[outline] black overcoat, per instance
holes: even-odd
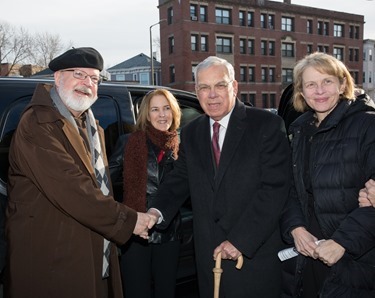
[[[213,255],[214,249],[224,241],[229,240],[244,256],[244,264],[241,270],[237,270],[233,261],[223,259],[222,266],[224,271],[221,277],[221,296],[229,298],[254,297],[278,297],[281,283],[281,271],[277,253],[282,244],[278,225],[279,215],[288,195],[290,180],[290,167],[289,144],[286,136],[284,123],[280,117],[264,110],[248,107],[237,101],[230,118],[221,154],[220,164],[216,172],[213,160],[210,131],[209,117],[204,115],[191,122],[182,130],[179,157],[173,170],[160,187],[158,194],[160,198],[155,205],[163,214],[165,220],[162,225],[168,223],[185,199],[190,196],[193,210],[194,236],[200,297],[213,297],[213,276],[212,269],[214,265]]]

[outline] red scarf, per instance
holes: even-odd
[[[124,188],[123,203],[139,212],[145,212],[147,208],[146,200],[147,182],[147,162],[148,155],[147,138],[158,148],[166,152],[171,150],[175,159],[178,157],[178,146],[179,142],[178,138],[177,131],[160,131],[149,125],[145,131],[138,131],[131,134],[125,147],[124,160],[124,170],[123,174],[124,180]]]

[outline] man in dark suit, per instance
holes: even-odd
[[[286,136],[284,123],[280,117],[267,111],[246,106],[236,99],[238,84],[235,79],[233,66],[225,60],[215,57],[209,57],[196,67],[195,73],[197,94],[201,105],[206,114],[193,121],[182,129],[179,157],[175,164],[175,168],[160,187],[154,207],[148,211],[156,215],[160,213],[159,226],[166,226],[186,198],[191,197],[194,220],[194,237],[200,298],[213,297],[213,274],[214,260],[221,251],[223,273],[221,277],[220,297],[246,298],[251,297],[279,297],[281,282],[281,269],[277,254],[282,245],[278,225],[279,216],[288,195],[290,176],[289,144]],[[234,261],[241,256],[245,259],[241,270],[236,269]],[[216,121],[220,124],[218,135],[214,132],[213,125]],[[218,144],[219,150],[216,162],[214,152]],[[212,140],[219,140],[217,145],[212,144]]]

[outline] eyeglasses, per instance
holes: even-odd
[[[213,88],[215,91],[216,92],[221,92],[227,89],[229,85],[230,84],[234,81],[232,80],[228,82],[222,81],[224,82],[220,82],[214,85]],[[209,93],[212,89],[212,87],[208,85],[199,85],[196,87],[196,91],[199,93]]]
[[[304,82],[303,88],[309,91],[315,91],[319,88],[320,89],[324,89],[329,87],[333,85],[335,82],[333,78],[325,78],[320,84],[317,82],[312,81],[305,83]]]
[[[73,77],[80,80],[84,80],[88,77],[89,77],[92,83],[96,85],[98,85],[102,82],[102,78],[100,76],[92,75],[91,76],[87,74],[87,73],[81,70],[75,69],[69,69],[67,70],[61,70],[64,72],[73,72]]]

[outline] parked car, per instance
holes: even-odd
[[[127,84],[115,82],[103,82],[98,89],[98,99],[92,107],[93,113],[105,131],[106,149],[109,158],[119,136],[133,131],[138,112],[139,106],[145,94],[158,87]],[[12,136],[18,124],[22,112],[31,99],[35,88],[38,83],[53,83],[53,79],[33,79],[5,77],[0,77],[0,181],[2,181],[0,188],[5,195],[5,185],[7,181],[7,175],[9,164],[8,160],[9,148]],[[178,273],[178,282],[183,282],[192,278],[195,274],[195,268],[192,223],[193,219],[189,199],[181,209],[182,217],[182,235],[183,235]],[[195,94],[185,91],[167,88],[172,92],[179,102],[182,112],[181,127],[196,117],[203,113]],[[115,191],[123,193],[121,183],[114,186]]]

